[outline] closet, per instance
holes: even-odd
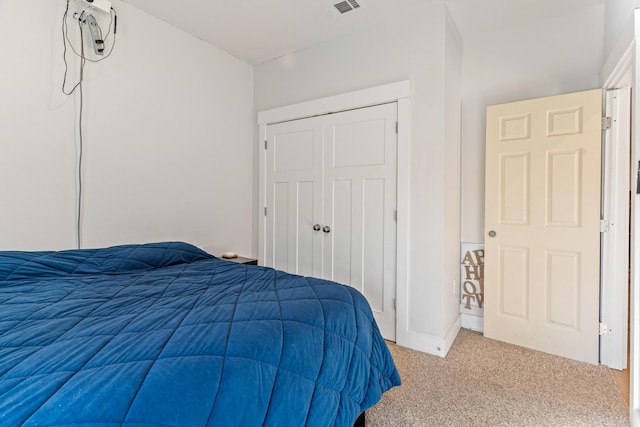
[[[364,294],[371,306],[382,333],[386,339],[395,340],[397,139],[397,102],[267,125],[266,130],[264,175],[260,180],[265,189],[264,212],[266,223],[264,229],[265,265],[296,274],[333,280],[354,287]]]

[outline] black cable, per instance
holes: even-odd
[[[78,23],[80,32],[81,48],[80,63],[79,76],[79,80],[68,93],[65,89],[68,69],[68,64],[66,59],[68,35],[67,17],[69,6],[69,0],[67,0],[67,6],[63,18],[62,30],[63,36],[63,57],[65,68],[62,88],[62,92],[68,96],[72,94],[79,88],[79,104],[78,124],[79,152],[77,165],[78,189],[76,204],[76,248],[81,249],[81,224],[82,202],[82,177],[83,143],[82,121],[83,115],[83,89],[82,85],[84,76],[84,68],[85,64],[84,51],[84,40],[81,19]]]
[[[79,87],[79,110],[78,123],[79,145],[78,168],[77,172],[78,176],[78,189],[76,234],[77,238],[77,248],[81,249],[81,229],[82,231],[81,222],[83,193],[82,190],[82,174],[83,152],[83,147],[84,143],[83,138],[83,130],[82,126],[83,114],[83,84],[85,60],[84,57],[84,42],[82,29],[82,25],[79,21],[81,48],[81,61],[79,81],[78,85]]]
[[[63,59],[65,66],[62,88],[62,92],[68,96],[72,94],[78,89],[79,95],[78,132],[79,143],[77,169],[78,185],[76,220],[76,246],[80,250],[82,241],[82,209],[83,191],[82,172],[84,145],[82,124],[83,120],[84,100],[83,90],[84,70],[87,61],[94,62],[99,62],[109,57],[115,48],[117,21],[117,13],[114,8],[110,8],[110,22],[106,37],[104,37],[103,44],[109,36],[113,24],[113,40],[110,51],[103,57],[97,60],[92,60],[86,57],[84,49],[84,37],[82,25],[86,23],[86,19],[83,19],[84,11],[77,17],[80,36],[80,54],[76,51],[68,35],[68,25],[67,23],[70,0],[67,0],[66,8],[63,17],[62,29],[63,43]],[[74,53],[80,58],[79,79],[70,91],[65,90],[67,82],[68,64],[66,59],[67,53],[67,42]],[[98,30],[102,33],[101,29],[98,25]]]
[[[65,66],[64,77],[63,75],[62,92],[66,95],[71,95],[75,90],[78,86],[78,82],[68,93],[65,89],[67,77],[68,68],[68,64],[66,59],[67,53],[68,30],[67,23],[67,18],[69,6],[69,0],[67,0],[67,4],[63,18],[62,28],[63,44],[63,59]]]

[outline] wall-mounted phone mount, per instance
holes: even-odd
[[[102,38],[101,32],[93,15],[88,13],[86,16],[86,23],[88,27],[91,37],[93,44],[94,50],[97,55],[104,55],[104,41]]]
[[[111,8],[111,3],[107,0],[74,0],[70,11],[74,19],[78,20],[81,24],[85,24],[91,40],[95,54],[100,56],[104,55],[105,46],[102,37],[102,33],[98,24],[92,12],[102,12],[110,14]]]
[[[106,13],[110,13],[111,8],[111,4],[109,1],[105,0],[80,0],[79,4],[80,3],[95,9]]]

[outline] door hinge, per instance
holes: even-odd
[[[607,130],[611,128],[612,124],[612,120],[611,117],[602,117],[602,128],[603,130]]]
[[[398,131],[399,127],[398,122],[396,122],[395,127],[396,134],[398,134]]]
[[[264,142],[264,148],[266,151],[268,146],[268,142],[266,139]]]
[[[599,335],[602,336],[607,334],[608,332],[608,326],[604,323],[599,323]]]
[[[600,220],[600,232],[609,232],[610,230],[610,224],[608,220]]]
[[[394,210],[394,220],[397,221],[398,219],[398,211],[396,210]]]
[[[394,298],[393,301],[393,307],[395,311],[397,307],[396,302],[396,298]]]
[[[264,216],[267,216],[267,207],[264,207]]]

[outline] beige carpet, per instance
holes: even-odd
[[[403,385],[388,391],[377,405],[366,412],[366,427],[394,426],[474,426],[628,426],[628,408],[608,368],[577,362],[485,338],[481,334],[462,329],[445,359],[401,347],[388,343],[403,381]]]

